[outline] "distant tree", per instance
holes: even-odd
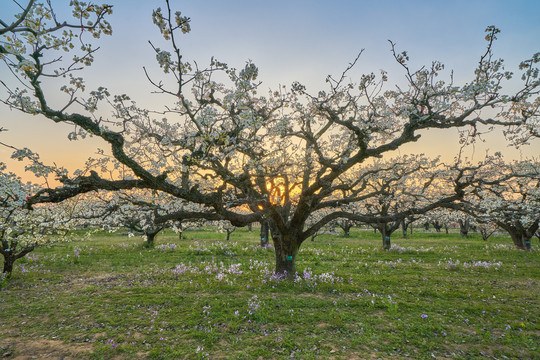
[[[226,235],[226,241],[229,241],[232,233],[237,230],[237,227],[232,225],[230,222],[226,221],[219,221],[213,226],[216,226],[219,232],[227,234]]]
[[[356,204],[359,208],[357,212],[365,216],[370,216],[378,220],[368,224],[379,231],[382,237],[383,249],[388,250],[391,246],[391,237],[394,232],[399,229],[404,221],[412,221],[421,214],[414,211],[414,209],[422,209],[425,213],[429,208],[437,209],[441,201],[450,197],[455,193],[454,180],[462,176],[462,170],[446,166],[440,163],[438,159],[429,159],[423,155],[405,156],[374,162],[372,166],[364,166],[356,177],[364,180],[366,189],[370,190],[368,198]],[[382,221],[386,217],[391,217],[390,221]]]
[[[127,230],[130,235],[138,234],[143,236],[145,240],[144,246],[148,248],[154,247],[154,243],[157,236],[163,229],[172,228],[179,236],[180,241],[184,226],[197,227],[196,220],[175,219],[177,220],[157,223],[156,218],[164,214],[176,211],[185,210],[193,211],[197,205],[188,203],[164,193],[155,193],[145,190],[123,190],[115,192],[97,192],[78,197],[74,211],[73,217],[83,222],[85,226],[111,231],[123,229]]]
[[[265,219],[269,219],[276,257],[276,273],[294,277],[296,272],[295,261],[301,244],[330,222],[339,218],[373,224],[388,224],[412,214],[422,214],[438,206],[459,200],[470,183],[465,171],[453,179],[453,193],[429,203],[387,214],[358,214],[340,210],[341,206],[365,201],[378,195],[377,191],[366,192],[363,183],[350,178],[371,159],[378,159],[419,139],[429,129],[471,129],[464,133],[464,141],[474,138],[483,126],[502,128],[511,142],[518,145],[538,136],[538,54],[520,64],[524,73],[522,87],[508,96],[501,92],[504,81],[513,75],[502,68],[502,60],[493,59],[492,46],[499,30],[492,26],[487,29],[487,48],[480,58],[473,79],[460,86],[440,79],[444,66],[437,61],[416,71],[408,65],[409,55],[390,44],[394,58],[403,68],[408,84],[387,90],[388,73],[363,75],[356,84],[349,81],[350,70],[357,64],[358,56],[338,77],[328,76],[326,90],[311,95],[301,83],[293,83],[291,89],[282,88],[264,95],[256,66],[250,61],[239,71],[213,58],[206,69],[186,60],[178,37],[191,31],[190,19],[179,12],[173,13],[167,0],[164,9],[159,8],[151,14],[154,22],[170,45],[168,51],[150,43],[159,65],[169,80],[159,80],[151,69],[145,69],[145,74],[158,93],[169,96],[170,102],[156,111],[141,109],[125,94],[112,96],[104,86],[88,92],[83,79],[73,75],[76,69],[91,65],[96,50],[83,33],[98,37],[112,32],[104,17],[113,11],[110,5],[88,5],[72,0],[74,22],[57,21],[51,4],[30,1],[23,12],[0,22],[0,55],[23,88],[17,88],[14,79],[4,81],[7,98],[3,101],[7,106],[60,123],[72,124],[75,130],[68,136],[74,140],[89,134],[102,140],[110,147],[110,153],[129,173],[129,177],[110,179],[95,173],[61,177],[62,186],[41,191],[30,198],[28,203],[57,202],[98,189],[110,191],[148,189],[201,205],[204,210],[199,212],[180,210],[156,217],[156,223],[193,218],[228,221],[236,227]],[[64,76],[67,81],[60,91],[65,94],[65,104],[58,105],[59,99],[48,84],[49,80],[62,81]],[[323,209],[336,209],[312,224],[307,226],[312,215]],[[58,52],[74,53],[73,61],[68,64]]]
[[[496,225],[492,222],[485,222],[487,223],[482,223],[478,224],[478,228],[483,240],[486,241],[494,234],[496,233],[498,229]]]
[[[482,177],[482,182],[477,186],[473,187],[471,193],[464,198],[461,209],[476,218],[478,222],[485,224],[493,224],[507,232],[511,237],[515,246],[519,249],[526,250],[531,250],[531,240],[540,226],[540,162],[533,160],[529,160],[506,163],[501,159],[493,161],[490,167],[485,167],[481,173],[476,176]]]

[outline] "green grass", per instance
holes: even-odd
[[[0,283],[0,356],[18,358],[129,359],[138,358],[161,359],[224,359],[291,358],[303,359],[426,358],[479,359],[490,358],[538,358],[540,338],[539,303],[540,255],[538,251],[524,252],[512,249],[510,240],[502,236],[484,243],[478,235],[462,240],[458,234],[414,233],[409,240],[394,236],[392,242],[399,247],[385,253],[379,234],[355,230],[349,238],[325,235],[303,245],[297,260],[297,269],[304,277],[293,283],[272,278],[274,263],[273,249],[259,249],[256,229],[251,233],[241,229],[233,233],[230,242],[224,242],[225,236],[209,230],[186,232],[184,240],[178,241],[172,232],[157,237],[155,249],[144,249],[141,239],[112,234],[95,235],[88,241],[56,244],[41,248],[17,263],[11,281]]]

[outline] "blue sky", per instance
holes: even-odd
[[[288,85],[295,80],[312,84],[317,89],[324,84],[326,74],[341,72],[361,49],[366,49],[358,68],[358,73],[397,68],[390,54],[389,39],[396,43],[399,49],[408,51],[414,64],[428,64],[433,60],[440,60],[456,71],[457,76],[468,77],[485,47],[484,30],[488,25],[496,25],[503,31],[494,50],[512,66],[538,50],[540,31],[540,1],[385,1],[381,0],[365,1],[316,1],[290,0],[284,1],[199,0],[195,1],[173,1],[173,6],[192,19],[192,34],[181,39],[187,59],[195,59],[204,65],[212,55],[238,68],[250,58],[260,67],[261,78],[271,88],[280,83]],[[112,19],[115,30],[113,38],[105,40],[104,52],[115,58],[121,57],[122,49],[147,56],[137,56],[130,61],[134,71],[152,62],[153,58],[146,40],[157,39],[157,32],[150,19],[151,10],[160,4],[160,0],[148,1],[115,1],[115,13]]]
[[[414,65],[430,64],[432,60],[439,60],[455,71],[457,82],[470,79],[477,61],[485,49],[484,30],[488,25],[495,25],[502,30],[494,49],[495,56],[504,58],[509,70],[516,70],[519,62],[540,50],[540,0],[522,0],[392,1],[388,0],[356,1],[335,0],[329,1],[285,0],[264,1],[229,0],[171,0],[172,7],[192,19],[192,33],[181,38],[181,45],[186,59],[207,65],[212,55],[238,69],[249,59],[259,66],[260,79],[267,88],[275,88],[280,84],[289,85],[297,79],[314,91],[324,88],[324,80],[327,74],[339,75],[361,50],[366,49],[352,75],[356,76],[384,69],[390,71],[390,83],[402,82],[404,75],[392,58],[388,40],[395,42],[400,51],[407,50]],[[100,39],[101,52],[97,54],[95,63],[84,75],[90,87],[106,86],[114,93],[126,93],[142,104],[152,104],[159,100],[151,91],[142,70],[143,65],[151,68],[152,74],[159,75],[148,40],[155,41],[158,46],[165,47],[151,19],[152,9],[164,5],[161,0],[111,0],[115,11],[110,20],[113,27],[113,36]],[[0,134],[0,140],[19,147],[27,146],[40,153],[44,159],[75,168],[93,153],[98,141],[79,144],[67,141],[68,127],[59,126],[41,118],[24,116],[0,106],[0,125],[11,130]],[[68,0],[52,0],[60,17],[67,13]],[[429,154],[433,152],[435,144],[440,145],[440,141],[426,139],[415,152],[423,146]],[[537,143],[525,150],[525,154],[540,154],[540,149]],[[6,149],[0,149],[0,161],[5,161],[10,154]],[[483,145],[494,151],[499,151],[500,144],[497,139],[494,144]],[[10,0],[1,0],[6,4],[2,16],[13,7]],[[0,66],[0,78],[8,77],[6,69]],[[512,157],[520,157],[520,152],[507,150]],[[66,153],[79,155],[75,158],[66,158]],[[453,141],[455,133],[447,138]]]

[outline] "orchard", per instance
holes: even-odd
[[[153,278],[161,280],[167,290],[146,331],[136,326],[137,319],[128,318],[123,326],[106,314],[107,332],[115,333],[116,339],[93,338],[105,346],[97,350],[100,357],[131,356],[142,351],[149,358],[208,358],[202,345],[193,353],[179,351],[181,341],[191,342],[197,337],[217,355],[225,351],[219,336],[242,359],[241,348],[230,336],[230,328],[240,334],[255,332],[273,336],[276,353],[259,353],[262,358],[308,353],[307,357],[351,355],[342,349],[323,350],[309,341],[306,333],[296,348],[291,335],[285,344],[280,330],[266,330],[265,323],[295,331],[295,305],[308,323],[327,308],[333,340],[344,348],[356,345],[338,340],[340,331],[374,342],[386,330],[377,322],[368,337],[363,326],[350,325],[358,314],[382,311],[396,323],[413,315],[407,310],[420,311],[411,331],[417,331],[432,343],[392,345],[405,351],[420,351],[423,357],[444,341],[455,315],[432,307],[429,315],[393,295],[415,302],[401,291],[386,290],[376,279],[380,272],[392,279],[392,270],[404,266],[406,286],[416,287],[407,276],[429,278],[432,270],[440,282],[453,270],[467,278],[470,272],[483,271],[482,287],[497,277],[491,273],[502,269],[504,279],[523,274],[539,259],[534,241],[540,225],[540,164],[537,157],[506,160],[500,152],[489,152],[480,160],[467,159],[464,153],[491,132],[504,136],[505,146],[521,148],[540,144],[539,52],[529,54],[512,73],[496,55],[499,29],[489,25],[485,31],[485,48],[469,61],[476,67],[469,80],[457,82],[441,61],[419,67],[398,44],[389,41],[389,55],[400,74],[395,80],[385,71],[355,76],[365,51],[358,54],[337,76],[327,75],[325,88],[315,92],[299,81],[271,90],[259,80],[263,70],[250,60],[240,69],[212,57],[206,65],[190,58],[184,42],[194,30],[190,17],[172,7],[183,5],[167,0],[152,12],[151,19],[161,37],[148,41],[157,64],[145,66],[140,72],[163,102],[154,108],[140,105],[127,93],[116,94],[105,85],[89,88],[102,39],[113,36],[113,5],[70,1],[71,17],[58,10],[53,2],[29,0],[13,13],[3,13],[0,20],[1,106],[39,118],[40,122],[70,130],[66,137],[74,142],[98,141],[95,155],[76,171],[67,171],[58,159],[47,163],[28,148],[16,149],[4,135],[12,132],[0,125],[1,146],[10,150],[39,181],[26,182],[0,162],[0,233],[3,268],[0,292],[38,281],[36,273],[27,279],[18,269],[37,259],[62,275],[66,264],[87,269],[73,270],[84,279],[92,272],[123,273],[132,285],[111,278],[118,288],[149,286],[154,291]],[[202,324],[193,313],[186,316],[195,323],[167,325],[168,303],[174,303],[171,286],[195,305],[198,291],[204,294],[203,318],[214,325]],[[431,148],[428,156],[408,151],[414,144],[441,132],[460,133],[459,151],[452,160],[444,160]],[[538,325],[519,308],[527,333],[510,337],[505,355],[519,342],[524,357],[532,356]],[[501,320],[474,318],[486,345],[501,338]],[[230,294],[240,290],[249,292],[249,312],[229,313]],[[339,293],[331,308],[314,298],[308,307],[298,294],[323,292],[324,302]],[[78,244],[72,256],[60,255],[62,266],[52,260],[55,250],[60,254]],[[538,294],[538,271],[532,270],[528,279]],[[526,298],[532,313],[538,312],[538,300]],[[511,307],[494,296],[481,301]],[[512,267],[505,262],[514,262],[521,252],[525,263]],[[451,334],[453,344],[467,331],[460,329]],[[107,354],[105,347],[122,349],[123,355]],[[6,336],[4,328],[13,322],[1,320],[0,336]],[[469,246],[478,259],[464,259]],[[436,356],[462,356],[442,349]],[[371,301],[353,302],[353,292]],[[281,312],[283,306],[292,307],[286,320]],[[385,349],[384,356],[408,356]],[[12,300],[7,300],[12,315],[18,312]],[[215,288],[218,294],[214,302],[207,293]],[[432,292],[427,285],[420,285],[428,298]],[[368,283],[378,290],[356,289]],[[134,306],[130,301],[118,300],[125,308]],[[177,328],[186,337],[174,340]],[[93,323],[83,320],[85,333]],[[451,259],[454,250],[463,260]],[[104,267],[90,265],[94,258]],[[248,359],[259,354],[251,348]],[[141,306],[152,308],[143,297]],[[134,243],[133,234],[145,240]],[[468,291],[467,301],[477,302]],[[49,281],[59,281],[42,274]]]

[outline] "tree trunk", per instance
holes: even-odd
[[[157,233],[152,232],[150,233],[145,233],[146,239],[144,246],[144,247],[149,248],[153,248],[154,246],[154,242],[156,234]]]
[[[383,227],[379,228],[379,230],[382,236],[383,244],[383,249],[386,250],[390,250],[391,246],[391,241],[390,237],[391,233],[387,227],[386,225]]]
[[[408,226],[405,220],[406,219],[402,219],[400,223],[402,230],[402,232],[403,238],[407,238],[407,228]]]
[[[248,225],[248,231],[251,232],[252,232],[252,228],[253,224],[251,223],[249,224]]]
[[[464,221],[460,219],[458,222],[460,227],[460,233],[461,237],[463,237],[468,238],[468,234],[470,226],[470,221],[467,219]]]
[[[340,228],[344,231],[344,237],[350,237],[350,229],[351,229],[353,225],[349,223],[346,223],[342,224],[338,224]]]
[[[384,250],[390,250],[391,246],[391,241],[390,236],[383,236],[383,246]]]
[[[18,253],[15,252],[16,246],[15,244],[12,248],[6,248],[0,249],[0,253],[3,255],[4,261],[3,269],[2,273],[6,273],[9,278],[12,272],[15,261],[23,257],[27,254],[34,250],[35,246],[30,246],[22,248]]]
[[[522,250],[529,251],[531,250],[531,239],[524,234],[517,234],[514,236],[512,236],[512,238],[516,247]]]
[[[519,230],[509,231],[507,230],[509,233],[512,239],[514,244],[518,249],[526,251],[530,251],[531,249],[531,240],[532,236],[527,236],[527,235],[526,231],[517,231]]]
[[[507,231],[510,235],[513,241],[515,246],[519,249],[527,251],[531,251],[531,240],[535,233],[539,228],[539,222],[537,221],[527,228],[526,228],[517,220],[514,225],[508,225],[507,223],[503,223],[499,222],[498,225]]]
[[[178,223],[177,221],[177,225],[176,228],[178,232],[178,240],[180,241],[182,240],[183,226],[182,222],[180,220]]]
[[[153,248],[154,246],[154,241],[157,235],[162,229],[163,228],[159,228],[151,231],[147,231],[145,232],[146,240],[144,247],[149,248]]]
[[[11,255],[7,256],[4,253],[4,260],[3,273],[7,274],[7,276],[10,276],[13,270],[13,266],[16,259],[16,257]]]
[[[226,239],[226,241],[229,241],[230,239],[230,235],[237,229],[235,228],[231,229],[233,230],[229,229],[226,229],[227,234]]]
[[[522,243],[522,239],[521,234],[520,234],[516,232],[511,232],[510,235],[513,242],[516,247],[517,248],[521,250],[525,250],[524,244]]]
[[[276,231],[272,233],[272,237],[274,244],[276,260],[276,266],[275,271],[276,275],[283,276],[292,281],[296,276],[295,260],[299,250],[300,242],[298,238],[292,234],[281,234]]]
[[[269,243],[269,227],[268,220],[265,220],[261,221],[260,239],[260,243],[261,247],[264,247],[268,245]]]
[[[484,228],[480,228],[480,232],[483,240],[486,241],[487,241],[490,236],[494,233],[494,231],[490,231]]]

